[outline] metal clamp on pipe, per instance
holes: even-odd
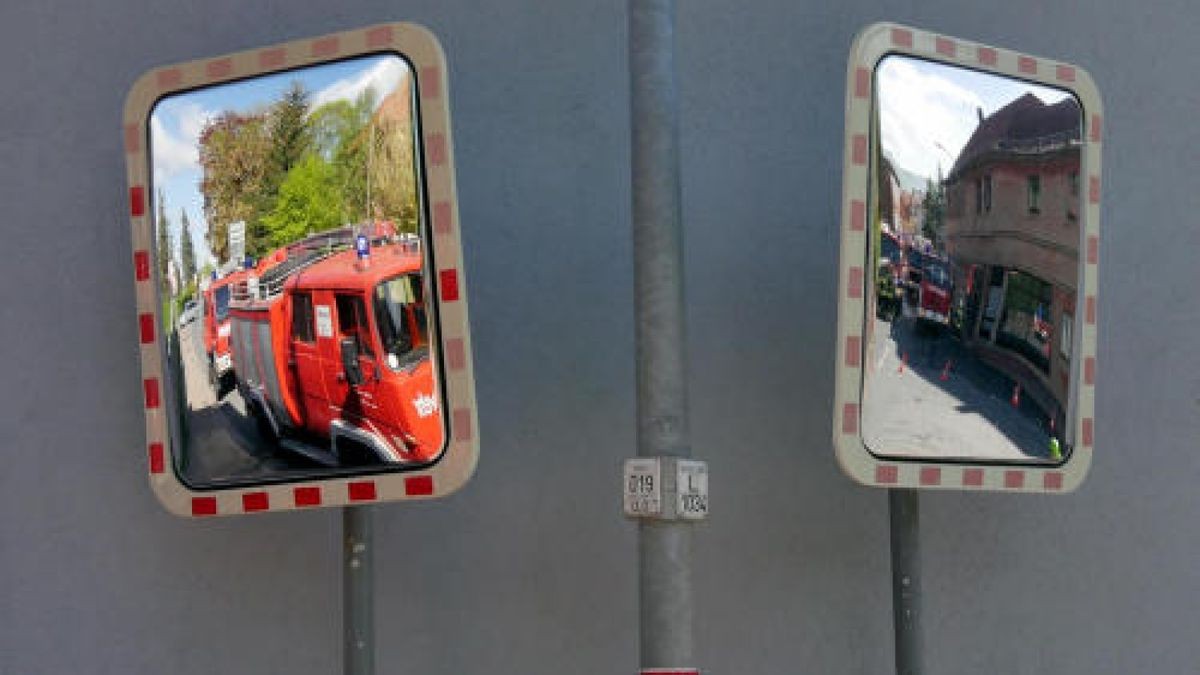
[[[660,457],[642,457],[626,460],[624,466],[623,503],[624,514],[631,518],[646,518],[660,520],[704,520],[708,517],[709,504],[707,463],[703,461],[664,456]]]

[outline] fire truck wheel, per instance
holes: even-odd
[[[236,388],[236,383],[235,379],[231,373],[228,372],[218,378],[217,399],[221,399]]]
[[[251,405],[250,408],[257,432],[263,440],[272,445],[278,443],[280,439],[267,418],[259,409],[257,405]]]
[[[339,466],[350,467],[363,466],[373,464],[378,461],[373,452],[363,444],[341,437],[336,444],[334,450],[336,460]]]

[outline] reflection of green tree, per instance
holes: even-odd
[[[279,100],[272,107],[269,114],[271,127],[270,132],[271,148],[269,157],[268,186],[267,192],[277,184],[276,179],[287,174],[311,148],[311,129],[307,118],[309,110],[309,93],[300,82],[294,81]]]
[[[881,153],[876,153],[877,164],[876,183],[876,197],[870,217],[872,257],[872,271],[877,272],[882,251],[882,222],[886,220],[895,228],[893,203],[891,191],[891,178],[895,176],[894,169],[889,159]]]
[[[890,160],[881,150],[880,116],[878,106],[874,106],[871,121],[871,155],[875,172],[867,218],[869,229],[871,257],[868,275],[878,283],[879,264],[882,250],[882,223],[885,219],[895,227],[891,188],[891,179],[895,177],[895,172]]]
[[[159,281],[165,294],[169,288],[168,280],[171,246],[169,230],[169,224],[166,213],[165,198],[162,189],[158,190],[157,208],[157,261]]]
[[[926,192],[922,203],[923,213],[922,234],[931,241],[941,242],[944,227],[946,206],[945,190],[939,169],[939,181],[927,180]]]
[[[180,245],[181,273],[182,278],[180,283],[189,283],[194,279],[196,272],[196,263],[195,258],[194,245],[192,241],[190,223],[185,210],[181,209],[181,241]]]
[[[262,204],[260,199],[266,179],[270,139],[265,116],[261,114],[244,116],[233,112],[225,112],[209,122],[200,135],[199,152],[203,175],[200,189],[203,196],[205,217],[209,225],[207,236],[209,248],[220,262],[228,258],[228,224],[239,221],[247,222],[247,228],[258,220]]]
[[[1032,316],[1041,308],[1046,308],[1050,304],[1051,288],[1050,284],[1033,275],[1018,271],[1009,272],[1008,284],[1005,302],[1006,307],[1010,310],[1027,314]]]
[[[373,218],[394,221],[400,231],[416,232],[418,220],[412,82],[408,79],[379,105],[374,90],[366,91],[353,102],[335,101],[310,110],[309,94],[298,81],[263,112],[246,115],[227,112],[211,120],[200,135],[200,157],[204,175],[201,185],[209,228],[208,244],[218,260],[228,259],[228,224],[239,220],[247,223],[246,254],[256,257],[307,234]]]
[[[342,218],[346,221],[364,220],[368,217],[367,200],[367,167],[372,158],[369,147],[365,141],[376,102],[376,97],[373,89],[368,89],[352,103],[345,101],[337,101],[326,104],[315,110],[310,118],[313,129],[313,150],[334,167],[345,210]]]
[[[414,142],[411,125],[398,123],[392,120],[381,120],[371,128],[371,140],[375,143],[373,160],[368,166],[368,176],[373,188],[371,194],[371,208],[382,217],[394,221],[400,231],[415,233],[417,229],[416,179],[414,165]]]
[[[288,180],[290,172],[302,162],[311,149],[312,134],[308,118],[310,94],[299,81],[294,81],[268,112],[269,132],[269,149],[266,169],[261,190],[255,197],[258,217],[247,222],[246,253],[253,257],[260,257],[278,243],[277,226],[268,223],[265,216],[278,208],[283,184]]]
[[[342,195],[337,183],[337,175],[333,167],[317,155],[311,153],[291,170],[282,184],[273,210],[261,219],[269,236],[267,243],[270,247],[278,247],[299,239],[309,234],[335,228],[340,224],[343,210]]]
[[[413,162],[415,145],[412,128],[411,92],[406,84],[379,105],[373,88],[366,90],[354,103],[338,101],[323,105],[312,113],[310,120],[313,130],[313,150],[336,167],[348,221],[363,221],[375,218],[394,221],[400,231],[415,232],[417,219],[415,166]],[[400,114],[396,112],[397,103],[410,106]]]

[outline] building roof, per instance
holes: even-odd
[[[1079,141],[1082,122],[1079,104],[1074,97],[1068,97],[1057,103],[1048,105],[1031,93],[1026,93],[982,120],[958,156],[946,182],[952,182],[982,155],[995,152],[1027,154],[1057,150]]]

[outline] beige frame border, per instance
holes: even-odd
[[[837,346],[832,440],[841,469],[855,481],[867,486],[1016,492],[1061,493],[1073,490],[1083,481],[1091,462],[1094,443],[1094,411],[1097,326],[1096,317],[1100,198],[1102,109],[1099,93],[1090,75],[1077,66],[889,23],[876,23],[860,31],[852,45],[847,69],[846,116],[838,293]],[[860,422],[865,295],[870,292],[863,267],[867,243],[866,212],[869,179],[870,116],[874,67],[887,54],[903,54],[1050,85],[1073,92],[1081,103],[1084,117],[1081,171],[1088,178],[1080,229],[1080,253],[1087,251],[1079,272],[1076,316],[1084,316],[1076,331],[1071,373],[1073,397],[1068,406],[1068,427],[1074,451],[1064,465],[1052,466],[936,462],[875,457],[862,441]]]
[[[182,516],[211,516],[442,497],[460,488],[473,473],[478,458],[477,419],[467,304],[467,290],[460,235],[449,111],[448,75],[445,56],[435,36],[423,27],[404,23],[389,23],[154,69],[139,77],[128,94],[124,108],[123,133],[127,167],[137,313],[146,427],[146,450],[150,485],[167,510]],[[149,162],[146,145],[149,112],[160,98],[175,92],[329,61],[388,51],[399,53],[411,63],[417,85],[423,148],[423,169],[428,199],[428,248],[435,258],[438,350],[442,359],[448,444],[438,461],[425,469],[259,486],[196,491],[183,484],[174,472],[164,393],[158,294],[152,255],[154,241],[149,204]]]

